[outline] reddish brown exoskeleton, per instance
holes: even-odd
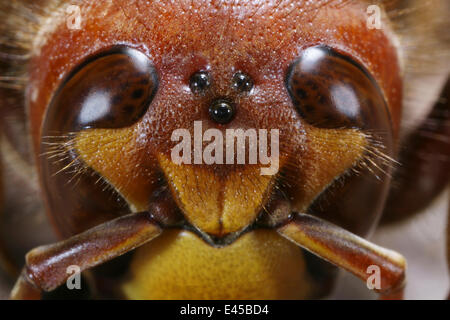
[[[371,270],[378,270],[379,278],[374,289],[384,298],[401,298],[405,282],[406,260],[399,254],[363,239],[378,223],[396,221],[420,211],[448,186],[450,162],[448,84],[443,87],[448,75],[448,39],[434,33],[433,25],[419,22],[431,13],[448,14],[446,1],[437,1],[435,6],[379,0],[375,7],[367,1],[102,1],[85,0],[75,4],[64,1],[13,2],[0,1],[5,16],[0,50],[2,131],[4,138],[2,146],[6,171],[17,179],[4,183],[2,246],[5,265],[12,272],[28,244],[54,242],[28,251],[23,269],[10,296],[15,299],[42,298],[42,292],[58,292],[69,276],[68,267],[77,266],[83,272],[90,295],[142,299],[297,299],[325,297],[334,285],[338,266],[366,281],[371,279]],[[26,210],[19,205],[29,194],[34,198],[32,208],[38,213],[43,206],[59,238],[52,240],[43,227],[40,240],[16,240],[10,236],[12,215]],[[278,132],[279,144],[270,144],[270,153],[278,152],[276,172],[261,174],[267,163],[252,162],[251,132]],[[239,128],[248,133],[243,164],[236,161],[240,147],[228,149],[228,141],[212,152],[206,134],[213,132],[216,140]],[[182,148],[184,159],[195,159],[209,150],[215,162],[180,163],[174,160],[174,148],[179,148],[177,132],[203,138],[190,149]],[[439,46],[422,65],[407,48],[414,36],[423,46]],[[428,101],[420,101],[412,83],[425,74],[416,71],[429,67],[430,91]],[[420,28],[410,35],[397,26],[410,24],[408,13]],[[28,221],[28,228],[45,225],[43,220]],[[36,171],[39,184],[29,183]],[[228,162],[218,160],[222,150]],[[367,16],[370,5],[374,11],[375,16]],[[411,92],[417,99],[411,104]]]

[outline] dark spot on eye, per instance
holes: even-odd
[[[121,103],[123,99],[123,95],[119,94],[115,95],[114,95],[111,102],[116,105],[116,104],[120,104]]]
[[[296,88],[296,93],[298,98],[302,99],[306,99],[308,96],[306,92],[307,91],[305,91],[302,89],[298,88],[297,90]]]
[[[138,84],[143,85],[148,85],[149,81],[149,79],[143,78],[138,82]]]
[[[135,106],[130,104],[126,105],[125,105],[122,110],[123,110],[124,113],[128,114],[132,114],[135,110]]]
[[[117,116],[113,114],[109,114],[105,116],[105,121],[109,121],[111,122],[115,120],[115,116]]]
[[[305,107],[304,108],[307,112],[312,113],[315,111],[314,107],[308,104],[303,106]]]
[[[132,95],[132,99],[138,99],[142,98],[142,97],[144,94],[144,90],[142,89],[137,89],[133,91]]]
[[[319,95],[319,101],[318,99],[319,104],[324,105],[327,103],[327,98],[323,95]]]
[[[306,84],[310,89],[317,91],[315,90],[318,90],[318,86],[317,85],[314,81],[310,80],[308,80],[307,79]]]

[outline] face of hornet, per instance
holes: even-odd
[[[447,86],[450,40],[439,32],[448,23],[449,5],[445,0],[437,0],[433,6],[416,1],[232,1],[101,1],[19,1],[14,5],[0,0],[0,125],[1,143],[0,233],[1,297],[54,299],[63,296],[91,298],[162,299],[244,299],[393,298],[444,298],[448,289],[446,246],[450,152],[448,120]]]

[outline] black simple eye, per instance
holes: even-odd
[[[210,77],[208,73],[204,71],[200,71],[193,74],[190,79],[190,88],[192,92],[197,93],[201,93],[210,87]]]
[[[380,89],[368,72],[348,57],[340,54],[327,47],[313,47],[305,50],[300,58],[295,61],[289,68],[286,80],[287,88],[294,105],[302,118],[308,123],[315,126],[325,128],[352,128],[369,129],[386,127],[390,122],[386,104]]]
[[[48,131],[50,135],[54,132],[73,132],[89,128],[121,128],[133,125],[145,114],[157,90],[158,84],[158,79],[153,66],[147,57],[139,51],[127,48],[102,54],[94,58],[77,68],[58,90],[49,107],[44,126],[44,131]]]
[[[213,101],[209,108],[209,113],[212,120],[218,123],[223,124],[229,123],[233,118],[235,113],[235,109],[233,104],[229,101],[225,99],[220,99]]]
[[[241,72],[237,72],[233,77],[232,82],[232,87],[236,90],[242,92],[248,92],[252,90],[253,86],[253,80],[247,75]]]

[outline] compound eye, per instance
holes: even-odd
[[[287,89],[295,107],[303,120],[315,127],[328,128],[388,129],[390,124],[390,118],[384,98],[376,82],[364,68],[350,58],[339,53],[328,47],[313,47],[305,50],[301,56],[289,68],[286,80]]]
[[[56,132],[74,132],[85,129],[94,128],[101,128],[106,129],[127,127],[137,123],[146,112],[157,90],[158,84],[158,79],[154,68],[147,56],[136,50],[129,48],[117,48],[109,52],[103,53],[84,63],[75,70],[61,86],[52,100],[46,118],[44,129],[50,136]]]

